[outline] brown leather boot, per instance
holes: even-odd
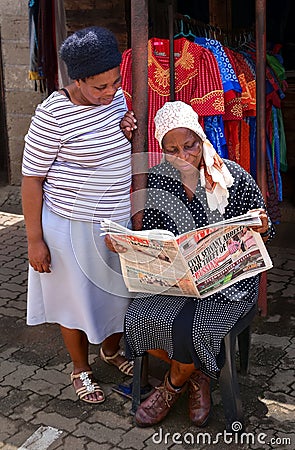
[[[200,427],[205,426],[208,420],[210,412],[211,405],[210,386],[210,378],[200,371],[196,369],[191,376],[188,383],[189,389],[189,413],[191,421],[197,426]]]
[[[176,390],[172,388],[168,380],[168,372],[165,376],[164,382],[158,387],[156,387],[154,392],[142,403],[141,403],[136,412],[135,416],[135,420],[136,424],[140,427],[146,427],[151,426],[158,423],[164,419],[167,415],[174,404],[183,393],[185,391],[186,385],[179,390]]]

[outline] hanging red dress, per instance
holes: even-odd
[[[224,98],[221,78],[217,62],[213,54],[209,50],[190,41],[185,38],[179,38],[174,41],[175,71],[175,100],[180,100],[191,105],[200,117],[224,114]],[[157,111],[163,106],[165,102],[170,101],[170,77],[169,54],[169,39],[164,39],[153,38],[148,41],[148,144],[149,168],[160,163],[162,152],[154,136],[154,118]],[[124,51],[121,67],[122,81],[122,87],[126,97],[128,108],[132,110],[132,49]]]
[[[229,157],[241,165],[244,169],[250,173],[251,168],[250,159],[250,145],[249,141],[250,137],[250,129],[248,124],[243,120],[238,121],[234,120],[225,122],[225,135],[227,140]],[[242,89],[241,104],[242,102],[242,113],[243,117],[254,116],[256,115],[256,83],[255,78],[242,55],[236,51],[225,47],[225,51],[234,68]]]

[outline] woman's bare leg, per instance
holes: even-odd
[[[165,350],[159,349],[154,350],[148,350],[149,354],[158,358],[170,364],[170,380],[173,385],[178,386],[182,386],[190,377],[193,372],[194,372],[195,368],[194,364],[184,364],[179,362],[175,360],[171,360],[168,356],[168,354]]]
[[[123,335],[123,333],[114,333],[106,338],[102,343],[101,345],[103,352],[105,356],[111,356],[113,355],[119,350],[120,346],[120,341]],[[118,366],[123,363],[126,359],[123,355],[119,355],[111,361]]]
[[[83,331],[75,329],[71,329],[60,326],[61,331],[64,343],[70,355],[73,365],[73,374],[77,374],[84,371],[90,371],[91,369],[88,358],[89,344],[86,334]],[[91,393],[84,398],[94,401],[103,399],[101,395],[97,392],[95,393]],[[79,378],[74,380],[75,389],[82,387],[82,382]]]
[[[114,333],[106,338],[102,343],[103,352],[104,352],[106,356],[111,356],[115,354],[119,349],[120,345],[120,341],[122,337],[123,333]]]
[[[189,364],[184,364],[179,362],[175,360],[171,360],[171,365],[170,369],[169,380],[172,384],[173,386],[180,387],[184,385],[189,379],[192,374],[195,370],[195,367],[193,363]]]

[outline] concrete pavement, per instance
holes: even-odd
[[[33,450],[53,449],[66,450],[103,450],[120,449],[125,450],[204,449],[295,449],[295,388],[294,367],[295,345],[294,331],[295,261],[294,222],[283,223],[277,227],[277,237],[268,248],[275,267],[268,272],[268,317],[256,317],[253,327],[250,370],[248,376],[239,378],[248,434],[243,443],[235,442],[229,444],[231,437],[224,435],[224,418],[218,385],[214,388],[212,416],[206,429],[197,429],[191,426],[188,417],[186,396],[181,398],[164,422],[158,426],[150,429],[140,429],[134,426],[130,412],[131,401],[112,391],[113,385],[129,380],[112,367],[97,359],[98,350],[96,346],[91,346],[91,357],[94,373],[107,394],[106,402],[95,407],[78,401],[69,380],[71,369],[69,356],[63,346],[58,327],[54,324],[29,327],[25,324],[26,306],[27,267],[25,229],[19,201],[19,192],[17,188],[0,193],[0,350],[0,450],[28,449]],[[160,378],[165,368],[151,359],[150,368],[152,377]]]

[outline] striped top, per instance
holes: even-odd
[[[131,156],[131,145],[120,128],[119,124],[127,109],[124,95],[121,88],[117,92],[114,99],[110,105],[92,106],[75,105],[66,97],[58,92],[52,93],[43,103],[38,106],[25,139],[25,146],[22,167],[23,176],[36,176],[45,177],[44,188],[44,200],[49,208],[54,212],[62,216],[76,220],[99,222],[102,218],[110,218],[115,221],[127,221],[130,216]]]

